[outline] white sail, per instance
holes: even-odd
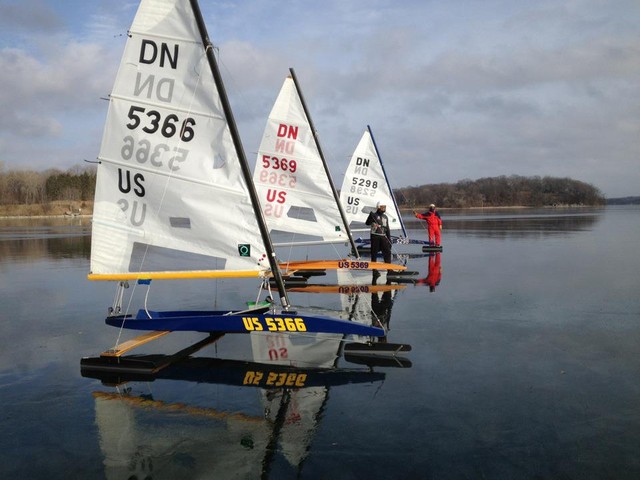
[[[145,271],[208,270],[261,270],[265,250],[238,159],[190,2],[176,0],[142,0],[131,28],[111,97],[99,158],[92,231],[91,274],[116,274]]]
[[[332,187],[294,80],[286,78],[268,119],[258,153],[254,174],[254,180],[269,230],[273,233],[287,232],[288,236],[283,236],[287,242],[296,243],[319,241],[332,242],[347,242],[349,238],[342,221],[338,204],[333,194]]]
[[[349,227],[354,231],[360,231],[369,230],[363,226],[369,213],[376,210],[377,203],[386,204],[386,214],[389,220],[389,225],[392,231],[401,230],[404,236],[404,230],[401,217],[390,186],[387,180],[381,160],[369,129],[366,129],[352,156],[344,177],[340,195],[340,199],[349,222]]]

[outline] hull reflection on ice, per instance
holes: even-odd
[[[275,427],[280,433],[278,437],[278,448],[292,467],[299,468],[309,452],[311,443],[327,399],[329,390],[328,386],[316,386],[294,390],[288,389],[269,390],[261,389],[261,397],[265,417],[272,421]],[[289,365],[295,367],[328,369],[336,366],[343,336],[332,334],[318,334],[307,336],[294,336],[283,334],[250,334],[254,361],[278,365]]]
[[[344,274],[339,273],[338,278],[341,283],[362,284],[372,283],[372,287],[382,287],[377,289],[363,290],[354,289],[349,292],[341,293],[340,297],[342,306],[342,318],[357,322],[364,325],[382,327],[388,335],[390,327],[391,312],[394,300],[401,286],[390,284],[386,276],[386,272],[381,272],[379,276],[354,275],[348,272]],[[353,337],[357,340],[366,341],[367,337]],[[380,342],[386,342],[386,336],[378,338]]]
[[[154,374],[148,374],[143,378],[148,382],[180,381],[198,385],[217,384],[221,389],[216,390],[228,407],[219,409],[160,401],[149,395],[132,396],[133,383],[123,389],[122,382],[142,380],[136,373],[129,377],[125,373],[114,376],[113,372],[87,371],[83,373],[108,383],[120,382],[119,393],[94,392],[97,425],[100,433],[100,446],[104,455],[105,476],[109,479],[132,478],[258,478],[269,474],[278,455],[294,470],[299,471],[311,449],[312,441],[327,404],[330,388],[339,385],[382,381],[386,375],[367,369],[353,369],[337,368],[343,336],[330,334],[300,335],[254,333],[250,335],[253,356],[258,362],[198,357],[190,357],[172,364]],[[252,415],[234,411],[240,404],[247,410],[246,398],[237,393],[259,392],[257,402],[248,401]]]
[[[156,479],[199,478],[256,478],[260,475],[265,451],[269,443],[272,429],[271,422],[263,418],[222,412],[206,408],[189,407],[182,404],[170,404],[149,399],[97,392],[95,394],[96,422],[100,432],[100,446],[104,456],[105,475],[106,479],[152,478]]]

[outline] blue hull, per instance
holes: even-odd
[[[242,333],[258,332],[275,333],[333,333],[347,335],[356,335],[378,337],[385,335],[384,329],[368,326],[354,322],[330,318],[293,314],[250,313],[229,315],[227,311],[170,311],[162,312],[150,311],[140,310],[136,316],[124,315],[107,317],[106,324],[127,329],[153,331],[186,331],[209,332]]]

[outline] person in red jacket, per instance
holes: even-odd
[[[431,204],[428,211],[421,213],[414,212],[416,218],[426,220],[428,227],[428,233],[429,241],[432,245],[441,246],[441,239],[442,221],[439,213],[437,212],[434,204]]]

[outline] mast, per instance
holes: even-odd
[[[359,258],[359,254],[351,233],[346,216],[341,204],[337,191],[335,187],[329,170],[317,135],[316,130],[309,112],[302,92],[300,88],[293,68],[290,68],[289,70],[300,99],[306,116],[308,121],[325,171],[335,200],[339,210],[341,218],[350,242],[352,250],[358,259]]]
[[[277,285],[281,303],[284,309],[288,310],[290,306],[284,283],[262,210],[245,154],[222,79],[213,51],[213,46],[209,38],[203,18],[197,0],[190,0],[197,24],[216,86],[239,160],[243,176],[246,183],[263,242],[265,247],[274,279]]]
[[[371,137],[376,153],[378,157],[381,168],[386,182],[389,188],[392,200],[393,200],[395,208],[398,213],[399,219],[404,237],[407,237],[407,235],[404,223],[392,188],[387,176],[382,159],[381,157],[370,126],[367,124],[367,128]]]

